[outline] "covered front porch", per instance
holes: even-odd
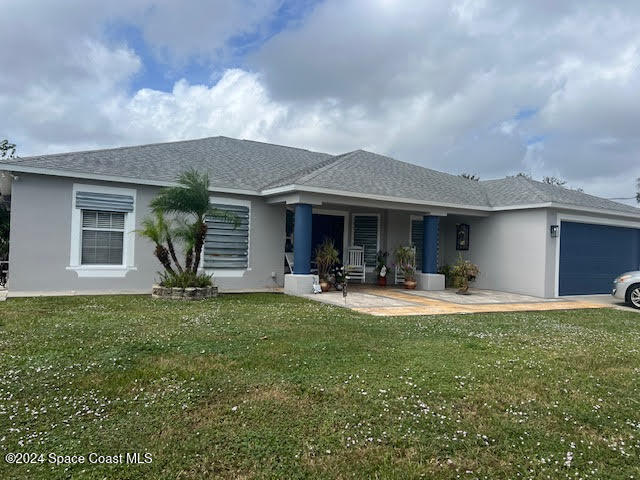
[[[393,252],[400,246],[412,246],[415,250],[415,262],[417,290],[443,290],[445,286],[445,277],[437,271],[446,258],[443,243],[449,223],[463,212],[458,209],[448,209],[396,202],[388,202],[362,198],[339,198],[328,195],[323,196],[295,194],[271,199],[270,202],[282,202],[286,204],[285,258],[285,293],[302,295],[310,293],[317,278],[314,254],[317,247],[327,238],[334,243],[343,265],[349,266],[349,248],[360,247],[364,250],[365,278],[350,279],[350,284],[373,284],[377,282],[376,259],[378,251],[388,252],[387,263],[387,285],[399,284],[398,266]],[[474,216],[484,216],[484,212],[467,212]]]

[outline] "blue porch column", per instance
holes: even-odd
[[[435,216],[423,216],[423,259],[422,272],[433,274],[437,273],[438,236],[439,228],[439,217]]]
[[[312,206],[308,204],[295,204],[294,231],[294,262],[293,269],[295,274],[310,274],[310,268],[312,241]]]

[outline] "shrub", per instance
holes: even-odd
[[[400,269],[406,281],[414,281],[416,269],[415,266],[415,249],[411,246],[399,246],[394,253],[397,267]]]
[[[460,253],[457,262],[453,267],[452,270],[453,279],[454,277],[455,286],[459,287],[459,293],[466,293],[469,288],[469,282],[474,280],[480,272],[479,267],[468,260],[464,259]]]
[[[333,240],[326,238],[316,250],[315,255],[319,276],[322,280],[327,280],[331,269],[335,265],[339,262],[339,253],[334,244]]]
[[[179,288],[200,287],[207,287],[213,285],[212,276],[203,273],[197,274],[191,271],[185,271],[178,273],[172,273],[166,272],[160,273],[160,286],[172,288],[175,287]]]

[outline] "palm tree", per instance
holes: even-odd
[[[185,253],[185,267],[186,271],[192,271],[193,258],[193,254],[196,237],[196,233],[194,230],[194,226],[183,220],[177,223],[173,230],[174,237],[182,243]]]
[[[142,229],[138,232],[152,241],[155,245],[154,253],[167,272],[171,274],[176,274],[171,265],[170,254],[164,244],[167,238],[168,227],[164,215],[160,212],[155,212],[154,217],[147,217],[142,220]]]
[[[154,212],[163,214],[184,215],[193,219],[192,223],[186,222],[186,228],[180,230],[180,237],[185,240],[186,254],[186,269],[196,273],[200,263],[201,254],[207,232],[206,217],[210,216],[220,218],[230,222],[237,222],[236,217],[211,206],[209,199],[209,179],[208,174],[199,172],[193,168],[182,173],[179,177],[178,186],[165,188],[153,199],[150,205]]]

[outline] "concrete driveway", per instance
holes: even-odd
[[[473,313],[558,310],[592,308],[603,308],[610,306],[602,302],[592,301],[583,297],[573,299],[546,299],[524,295],[486,290],[471,289],[471,295],[457,295],[454,288],[443,291],[430,292],[388,287],[366,286],[350,286],[347,297],[343,297],[342,292],[332,291],[314,295],[310,294],[304,296],[315,301],[341,306],[360,312],[380,316],[414,315],[461,314]]]
[[[614,297],[608,294],[601,295],[594,295],[572,296],[562,297],[564,298],[577,301],[586,301],[599,304],[616,309],[620,310],[631,311],[640,314],[640,310],[634,308]]]

